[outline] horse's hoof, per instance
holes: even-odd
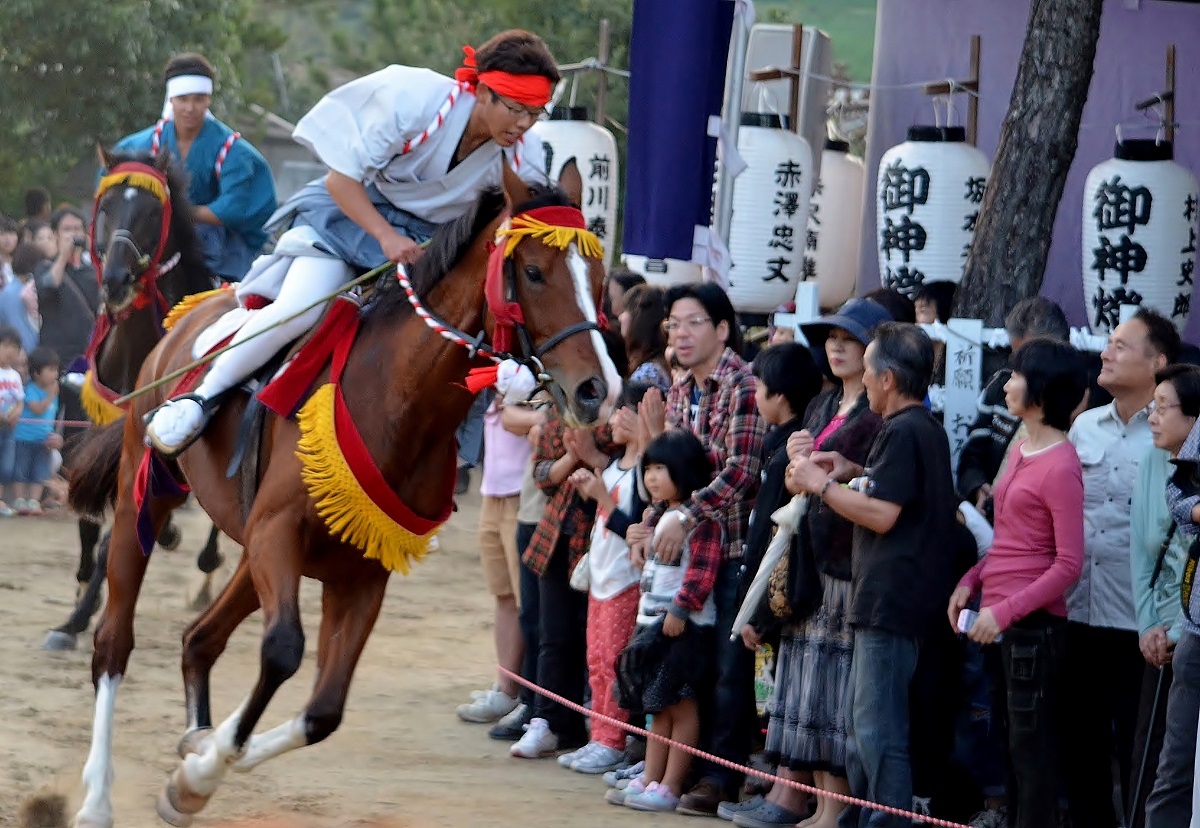
[[[77,645],[77,640],[76,636],[70,634],[59,630],[51,630],[47,634],[42,644],[42,649],[46,651],[71,651],[76,649]]]
[[[191,822],[191,816],[203,810],[210,800],[211,795],[201,795],[193,790],[187,780],[181,763],[173,773],[165,788],[161,793],[158,802],[158,813],[161,818],[178,828],[186,828]]]
[[[193,823],[193,817],[177,810],[170,802],[169,787],[160,792],[156,804],[156,811],[158,815],[164,822],[177,828],[187,828]]]
[[[178,548],[181,540],[181,531],[172,523],[167,523],[160,532],[157,541],[158,545],[163,549],[167,551],[173,551]]]
[[[213,598],[211,584],[212,576],[205,576],[204,581],[189,602],[188,609],[195,612],[200,612],[206,609],[211,605]]]
[[[111,815],[89,814],[80,811],[76,816],[73,824],[73,828],[113,828],[114,821]]]
[[[213,731],[212,727],[192,729],[184,734],[179,741],[177,747],[177,753],[181,759],[185,759],[190,754],[202,755]]]

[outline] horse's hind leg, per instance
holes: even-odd
[[[126,482],[118,499],[114,524],[110,540],[107,579],[109,597],[95,635],[92,672],[96,695],[91,747],[83,770],[84,800],[75,818],[74,828],[112,828],[111,790],[113,778],[112,745],[116,695],[134,645],[133,624],[137,598],[143,581],[148,559],[142,552],[136,533],[137,516],[132,497],[132,478],[136,465],[131,463],[122,468],[122,480]],[[180,501],[155,499],[150,502],[152,524],[157,531]]]
[[[190,602],[190,608],[198,611],[203,610],[211,604],[213,600],[212,596],[214,573],[222,564],[224,560],[220,552],[218,543],[220,532],[214,524],[211,529],[206,543],[199,553],[197,559],[197,567],[202,576],[198,587]]]
[[[246,701],[203,742],[200,753],[190,753],[180,763],[159,799],[158,810],[160,817],[174,825],[188,825],[192,815],[201,811],[219,786],[229,766],[242,750],[274,694],[299,668],[304,654],[304,636],[300,621],[298,597],[305,547],[299,535],[299,516],[290,510],[276,513],[253,527],[247,539],[247,564],[265,613],[259,680]]]
[[[77,636],[86,630],[92,617],[100,607],[100,597],[106,575],[111,534],[105,534],[99,544],[99,556],[92,566],[90,578],[82,595],[77,596],[75,608],[66,622],[48,633],[41,648],[50,651],[75,650]]]
[[[259,600],[253,584],[246,556],[243,555],[233,575],[215,601],[185,630],[182,640],[182,670],[188,719],[186,732],[179,745],[180,758],[201,750],[205,736],[212,730],[209,684],[211,669],[225,648],[230,637],[240,624],[259,607]]]
[[[235,772],[246,772],[271,759],[296,749],[319,742],[331,735],[340,725],[351,680],[366,642],[375,624],[386,590],[389,573],[373,561],[363,561],[372,570],[365,580],[349,579],[325,585],[323,593],[322,618],[318,656],[318,674],[313,694],[305,711],[294,719],[251,739],[243,755],[234,765]]]

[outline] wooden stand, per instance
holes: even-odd
[[[749,74],[749,79],[754,83],[778,80],[789,80],[788,129],[798,133],[800,88],[802,75],[802,66],[804,26],[796,23],[793,27],[791,66],[784,68],[769,67],[761,70],[753,71]]]
[[[580,73],[594,72],[599,74],[595,100],[594,122],[605,127],[609,121],[606,111],[608,76],[615,75],[628,79],[631,74],[626,70],[620,70],[608,65],[611,49],[611,38],[610,23],[608,19],[602,19],[599,28],[597,57],[586,59],[577,63],[558,66],[561,73],[565,75],[576,75]],[[613,125],[620,129],[625,129],[612,120]],[[574,104],[574,87],[573,87],[571,104]]]
[[[1169,44],[1166,49],[1166,88],[1152,97],[1140,102],[1135,106],[1138,111],[1143,111],[1162,103],[1164,107],[1162,118],[1166,142],[1173,142],[1175,129],[1176,65],[1176,48],[1174,44]]]
[[[934,96],[947,96],[965,92],[969,94],[966,134],[966,142],[973,146],[977,146],[978,130],[978,104],[981,46],[981,39],[979,35],[972,35],[970,43],[970,59],[969,64],[970,78],[964,81],[952,80],[925,84],[924,94]]]

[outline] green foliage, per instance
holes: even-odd
[[[6,0],[5,33],[0,45],[0,109],[4,120],[0,132],[0,208],[15,212],[24,187],[46,184],[55,189],[72,166],[87,155],[96,142],[111,144],[127,133],[152,123],[161,109],[163,88],[160,71],[172,52],[200,51],[215,64],[219,80],[218,113],[239,107],[243,97],[242,59],[260,49],[276,48],[284,42],[282,32],[251,16],[252,0],[74,0],[67,14],[52,13],[40,0]]]
[[[877,0],[761,0],[757,4],[759,19],[765,22],[780,22],[799,23],[820,28],[832,39],[834,62],[846,64],[850,78],[855,81],[868,82],[872,72]]]

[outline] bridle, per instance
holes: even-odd
[[[567,404],[564,390],[546,369],[542,360],[545,355],[571,337],[581,333],[607,331],[607,322],[602,313],[597,312],[595,321],[584,319],[537,342],[526,327],[523,311],[517,299],[515,262],[512,255],[518,244],[526,238],[535,238],[548,246],[565,251],[573,243],[584,257],[596,258],[602,255],[602,248],[596,236],[586,229],[586,222],[581,211],[571,207],[544,207],[518,213],[501,224],[493,241],[489,241],[489,256],[485,290],[486,308],[496,322],[492,344],[486,341],[486,330],[472,337],[449,324],[426,308],[412,286],[406,270],[402,265],[397,265],[397,278],[415,312],[432,331],[466,349],[470,358],[482,357],[490,361],[491,366],[472,369],[467,379],[467,389],[476,392],[495,383],[497,365],[504,361],[511,360],[527,368],[564,412]]]
[[[151,165],[135,161],[120,163],[100,179],[95,196],[89,242],[91,255],[97,269],[97,280],[102,286],[105,257],[99,254],[96,244],[96,220],[103,198],[113,189],[121,186],[130,187],[147,192],[154,196],[161,203],[161,220],[157,242],[153,254],[145,253],[127,229],[119,228],[112,233],[109,250],[123,244],[133,252],[137,268],[134,274],[136,280],[135,297],[131,305],[116,314],[105,313],[115,321],[127,317],[132,311],[144,308],[154,302],[162,316],[169,310],[170,304],[159,288],[158,279],[171,270],[179,263],[181,257],[178,251],[164,263],[163,258],[168,243],[172,214],[172,207],[169,183],[164,173]]]

